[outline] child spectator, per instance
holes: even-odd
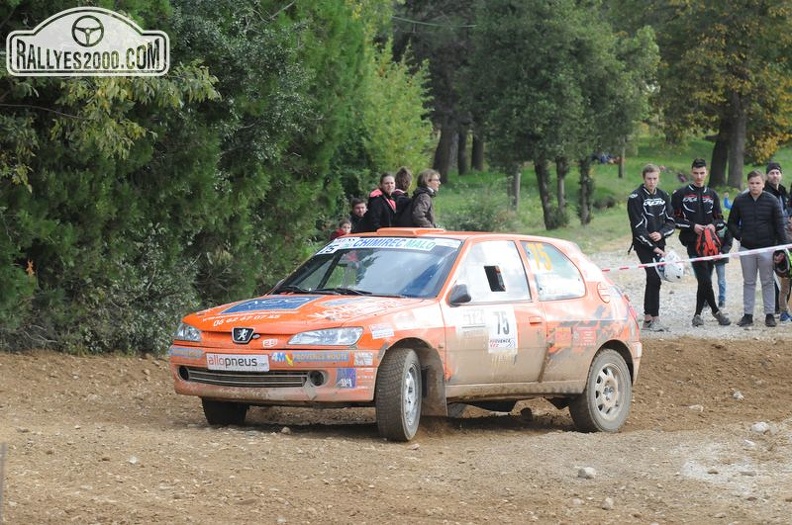
[[[337,229],[333,232],[332,232],[330,236],[330,241],[338,237],[351,233],[352,228],[352,224],[350,220],[345,218],[339,221]]]

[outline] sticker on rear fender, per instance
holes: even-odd
[[[231,371],[265,372],[269,371],[269,363],[267,355],[244,355],[222,354],[216,354],[206,353],[207,365],[208,370]]]

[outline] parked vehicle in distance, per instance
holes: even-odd
[[[636,313],[620,289],[571,242],[547,237],[473,232],[452,232],[439,229],[388,228],[374,233],[342,236],[330,242],[266,295],[193,313],[183,318],[168,352],[176,393],[201,397],[206,420],[212,425],[242,425],[250,406],[375,407],[379,435],[393,441],[408,441],[416,435],[421,415],[447,416],[449,405],[469,404],[492,410],[510,411],[520,399],[543,397],[559,408],[568,407],[578,430],[618,432],[628,415],[642,351]]]

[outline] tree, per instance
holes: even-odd
[[[147,207],[169,202],[195,181],[186,177],[182,180],[162,179],[144,167],[167,143],[171,126],[184,126],[188,114],[200,102],[217,98],[213,78],[201,65],[174,63],[168,76],[159,78],[18,78],[0,74],[0,103],[3,107],[2,151],[14,153],[0,156],[0,211],[5,228],[0,238],[0,286],[2,290],[0,344],[48,346],[93,351],[100,347],[118,349],[151,349],[163,344],[163,316],[169,325],[184,307],[195,305],[195,297],[189,286],[189,271],[163,272],[177,256],[180,234],[164,235],[156,218],[140,212]],[[7,3],[0,12],[4,36],[12,30],[29,28],[70,4]],[[127,13],[146,27],[146,16],[158,21],[169,12],[167,3],[127,3]],[[172,219],[163,208],[160,217],[167,222]],[[126,288],[117,286],[122,279],[129,278]]]
[[[173,44],[170,74],[161,78],[0,78],[0,104],[4,104],[0,142],[0,286],[1,344],[46,346],[72,351],[159,351],[166,347],[175,321],[188,310],[255,294],[267,288],[313,250],[323,219],[336,211],[343,198],[342,176],[346,168],[369,170],[372,163],[346,157],[343,148],[356,136],[355,151],[384,152],[387,140],[394,154],[417,159],[427,139],[421,74],[408,75],[406,63],[392,63],[389,52],[374,46],[373,36],[391,16],[387,0],[305,2],[176,0],[172,3],[126,2],[143,27],[155,26],[169,32]],[[53,14],[59,7],[35,2],[0,8],[4,31],[29,27]],[[407,133],[360,137],[360,115],[367,115],[369,130],[375,118],[365,105],[375,102],[411,127]]]
[[[401,57],[409,49],[419,62],[428,62],[432,102],[432,120],[439,133],[439,139],[435,149],[432,167],[440,172],[444,182],[452,168],[459,167],[460,157],[453,158],[453,151],[461,144],[464,148],[458,153],[464,156],[465,139],[460,134],[466,134],[471,119],[469,108],[464,107],[461,100],[463,90],[460,78],[467,63],[470,50],[470,33],[473,20],[473,3],[444,0],[405,0],[402,5],[397,5],[393,31],[395,57]]]
[[[562,172],[558,186],[559,194],[556,206],[549,192],[551,162],[566,169],[570,159],[582,159],[598,147],[618,144],[626,139],[646,108],[647,84],[651,83],[653,46],[650,31],[633,38],[616,39],[608,23],[601,18],[594,2],[579,3],[574,1],[517,3],[501,0],[479,3],[473,36],[474,48],[469,77],[471,103],[482,116],[492,162],[514,177],[524,162],[532,161],[537,178],[545,225],[549,230],[567,222]],[[641,45],[646,46],[644,54],[637,52]],[[588,180],[582,188],[587,189],[592,186]]]
[[[760,2],[743,2],[736,0],[654,0],[648,3],[631,0],[614,0],[615,9],[631,27],[650,23],[656,28],[662,56],[662,63],[657,100],[661,109],[664,127],[669,141],[678,142],[692,135],[714,134],[710,183],[741,187],[744,162],[763,162],[772,156],[780,145],[789,141],[792,121],[792,101],[789,94],[792,89],[792,7],[787,0],[764,0]],[[642,12],[644,17],[633,17]]]

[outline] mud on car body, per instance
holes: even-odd
[[[519,400],[543,396],[558,407],[568,406],[577,429],[584,431],[618,431],[628,415],[642,350],[636,313],[618,287],[571,242],[538,236],[389,228],[368,234],[342,236],[329,243],[267,294],[184,316],[169,350],[170,366],[177,393],[201,397],[206,420],[212,425],[243,424],[250,406],[375,407],[379,433],[390,440],[407,441],[415,436],[422,415],[447,416],[451,407],[467,404],[507,411]]]

